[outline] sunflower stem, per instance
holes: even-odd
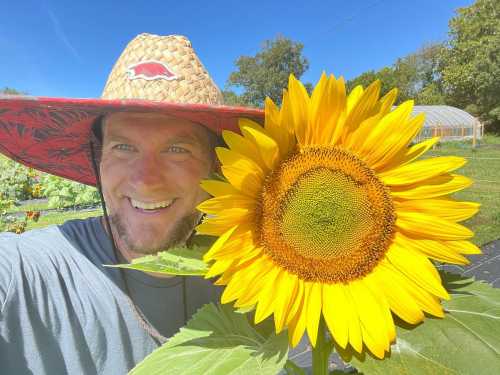
[[[323,318],[321,318],[318,329],[318,334],[316,344],[312,351],[312,355],[313,375],[329,375],[329,364],[328,360],[331,352],[333,348],[332,342],[327,338],[325,324]]]

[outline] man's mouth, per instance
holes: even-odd
[[[144,202],[130,198],[129,197],[129,201],[134,208],[142,212],[149,212],[151,213],[160,211],[169,207],[174,203],[175,199],[171,199],[162,201],[152,202]]]

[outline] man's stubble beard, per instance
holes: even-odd
[[[177,220],[174,226],[170,230],[170,235],[160,244],[154,247],[147,247],[141,246],[135,243],[128,232],[122,218],[116,214],[111,214],[109,217],[111,229],[116,235],[118,235],[122,243],[126,246],[128,251],[132,251],[139,254],[150,255],[158,253],[160,251],[164,251],[171,247],[184,244],[193,232],[196,225],[201,221],[202,214],[196,211]]]

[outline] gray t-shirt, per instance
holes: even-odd
[[[118,269],[102,266],[116,263],[111,243],[98,218],[68,221],[63,226],[52,226],[18,235],[7,233],[0,233],[0,371],[1,375],[48,374],[124,374],[160,345],[141,326],[126,296],[124,282]],[[184,323],[185,310],[189,316],[206,303],[218,301],[220,290],[207,280],[196,277],[186,278],[184,294],[182,278],[178,277],[168,279],[156,278],[138,271],[124,270],[132,298],[151,324],[164,336],[172,336]]]

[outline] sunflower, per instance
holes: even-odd
[[[464,165],[465,159],[452,156],[418,159],[439,140],[434,138],[412,145],[411,141],[423,127],[424,115],[411,116],[413,101],[407,101],[393,109],[396,93],[395,89],[380,98],[380,82],[376,81],[365,89],[358,85],[348,96],[343,79],[323,74],[310,97],[301,83],[292,76],[279,109],[268,97],[265,102],[265,123],[263,127],[249,120],[240,120],[241,135],[225,130],[223,137],[228,147],[216,149],[225,180],[204,180],[201,186],[214,197],[198,205],[199,210],[210,215],[197,229],[198,233],[220,236],[204,257],[210,266],[207,278],[218,277],[215,283],[226,286],[221,298],[222,303],[234,302],[237,308],[255,308],[255,323],[273,315],[277,333],[288,327],[290,345],[296,346],[306,331],[312,345],[316,344],[319,323],[322,318],[336,343],[344,349],[349,345],[360,354],[365,347],[382,359],[396,337],[393,314],[412,325],[421,322],[425,313],[438,317],[444,316],[440,301],[449,297],[431,260],[459,264],[469,263],[463,254],[478,254],[480,249],[468,241],[474,233],[459,223],[477,213],[479,204],[457,201],[447,196],[470,185],[472,180],[452,172]]]

